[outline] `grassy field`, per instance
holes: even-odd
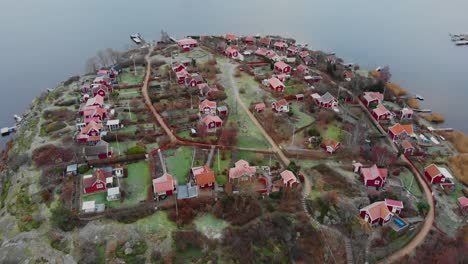
[[[163,211],[158,211],[152,215],[145,218],[141,219],[136,222],[135,223],[138,229],[143,232],[148,234],[151,233],[155,233],[162,234],[176,230],[176,226],[174,222],[170,221],[167,216],[167,212]]]
[[[324,136],[335,140],[339,142],[342,140],[342,130],[336,126],[334,125],[329,125],[327,129]]]
[[[142,201],[146,200],[151,183],[151,180],[149,168],[149,163],[145,160],[144,160],[129,164],[127,168],[128,170],[128,177],[121,181],[121,185],[122,189],[126,191],[126,196],[124,202],[120,205],[129,205],[136,204]]]
[[[122,73],[123,74],[119,75],[118,80],[120,84],[126,84],[130,85],[139,84],[143,82],[145,72],[145,68],[141,66],[137,66],[139,67],[136,67],[137,72],[136,76],[133,71],[133,67],[131,67],[123,69]]]
[[[136,88],[133,88],[129,89],[123,89],[119,90],[119,98],[124,99],[135,98],[133,97],[141,96],[140,90]]]
[[[170,174],[177,178],[178,184],[183,184],[187,182],[187,178],[190,167],[191,169],[192,156],[193,148],[191,147],[182,146],[174,150],[169,150],[164,152],[163,155],[166,160],[167,169]]]
[[[93,194],[82,195],[82,200],[83,202],[90,201],[95,201],[96,204],[107,204],[107,192],[102,192]]]
[[[220,239],[222,235],[223,230],[229,226],[227,222],[217,218],[214,216],[210,214],[205,214],[201,216],[198,216],[194,221],[197,230],[203,234],[207,237],[211,239]]]
[[[415,196],[418,197],[422,197],[422,192],[418,184],[417,179],[415,179],[415,177],[410,171],[406,169],[402,169],[400,174],[400,178],[402,183],[405,188],[406,189]],[[413,182],[412,184],[410,183]],[[411,185],[411,190],[410,188]]]
[[[302,106],[303,103],[297,102],[295,102],[290,105],[290,108],[294,114],[293,117],[293,118],[297,118],[296,125],[297,128],[300,128],[309,125],[315,121],[315,119],[310,115],[305,113],[300,110]]]
[[[227,182],[228,178],[228,174],[229,168],[231,161],[231,156],[229,152],[226,152],[224,161],[222,158],[222,154],[220,150],[220,153],[219,160],[216,152],[213,158],[213,168],[212,168],[216,176],[216,180],[218,184],[224,184]]]

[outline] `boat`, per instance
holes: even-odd
[[[464,45],[468,45],[468,41],[466,40],[458,40],[460,41],[455,41],[455,45],[459,46]]]
[[[426,113],[430,113],[433,111],[430,109],[411,109],[415,112]]]
[[[15,114],[14,117],[15,121],[18,123],[20,123],[22,120],[23,119],[19,116]]]
[[[132,34],[130,35],[130,39],[134,42],[139,45],[142,44],[143,41],[141,36],[140,33],[135,33],[137,34]]]
[[[450,35],[452,41],[456,42],[457,41],[465,40],[467,39],[466,35],[460,34],[449,34],[449,37]]]
[[[417,99],[421,101],[424,101],[424,97],[423,97],[420,95],[416,94],[415,97]]]

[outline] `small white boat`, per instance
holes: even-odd
[[[421,101],[424,101],[424,97],[423,97],[420,95],[416,94],[415,97],[417,99]]]
[[[459,46],[464,45],[468,45],[468,41],[466,40],[457,40],[459,41],[455,41],[455,45]]]
[[[22,120],[23,119],[19,116],[15,114],[14,117],[15,121],[18,123],[20,123]]]
[[[138,45],[142,44],[142,38],[140,34],[141,33],[138,33],[130,35],[130,39],[137,44],[140,44]]]
[[[434,144],[438,145],[441,143],[433,136],[431,136],[430,139]]]

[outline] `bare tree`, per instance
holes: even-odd
[[[88,73],[94,73],[99,69],[97,59],[96,57],[92,57],[88,59],[85,66],[85,71]]]
[[[161,31],[161,40],[159,40],[163,43],[169,43],[170,41],[170,37],[168,33],[166,31],[162,30]]]
[[[97,59],[100,64],[101,67],[107,67],[109,64],[109,60],[107,55],[105,51],[101,50],[100,49],[97,53]]]
[[[112,49],[113,48],[107,48],[105,51],[106,54],[110,63],[112,64],[116,64],[120,61],[122,60],[122,53]]]
[[[385,83],[389,82],[391,78],[392,74],[391,75],[390,69],[388,65],[385,65],[380,71],[379,76],[380,80],[381,80]]]

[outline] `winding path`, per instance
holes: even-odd
[[[432,195],[432,192],[428,186],[422,174],[406,156],[402,155],[402,160],[408,165],[418,181],[420,186],[423,188],[427,202],[431,205],[430,209],[425,219],[422,227],[416,236],[406,245],[402,248],[395,252],[391,255],[386,257],[381,263],[391,263],[395,262],[409,254],[418,246],[424,241],[427,235],[433,226],[435,215],[434,207],[435,207],[434,199]],[[387,138],[394,149],[398,150],[397,146],[390,138],[387,133],[370,114],[370,113],[360,100],[358,98],[358,101],[363,110],[367,113],[370,120],[374,123],[381,133],[388,136]]]

